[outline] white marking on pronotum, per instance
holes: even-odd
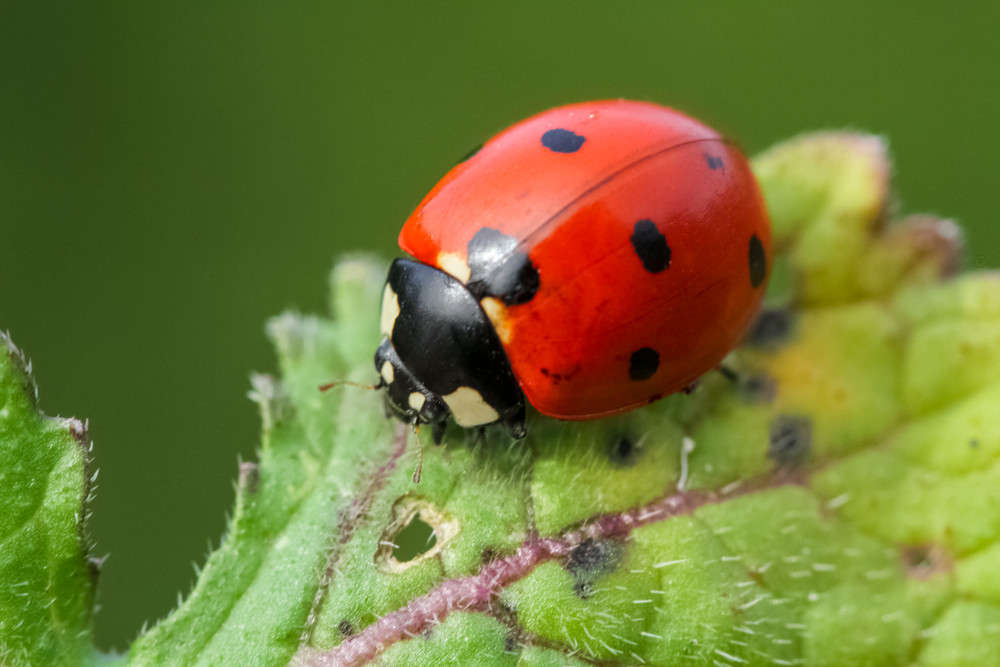
[[[450,409],[456,422],[463,427],[472,427],[491,423],[499,420],[499,415],[494,408],[485,401],[479,392],[469,387],[460,387],[453,392],[441,397]]]
[[[480,301],[480,305],[495,329],[502,343],[506,345],[512,342],[513,334],[512,330],[507,319],[507,307],[499,300],[493,297],[485,297]]]
[[[457,253],[447,252],[440,252],[437,257],[437,266],[463,283],[467,283],[471,276],[471,270],[464,257]]]
[[[386,384],[392,384],[394,380],[394,369],[390,361],[385,361],[380,371],[381,372],[381,376]]]
[[[386,284],[383,295],[381,307],[381,314],[380,323],[381,333],[386,336],[391,336],[392,330],[395,322],[400,313],[400,308],[398,296],[392,289],[390,285]]]
[[[418,392],[411,392],[408,397],[408,403],[410,407],[414,410],[419,412],[422,408],[426,400],[426,397],[422,393]]]

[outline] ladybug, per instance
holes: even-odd
[[[541,413],[561,420],[585,420],[628,411],[693,385],[737,344],[761,303],[769,273],[771,233],[763,199],[747,161],[737,146],[700,122],[669,108],[645,102],[612,99],[557,107],[520,122],[497,135],[445,175],[403,225],[398,244],[414,259],[396,259],[389,269],[381,310],[382,341],[374,357],[388,413],[406,422],[431,424],[435,441],[440,443],[449,415],[463,428],[501,423],[514,439],[525,436],[525,401]]]

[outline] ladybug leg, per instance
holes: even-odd
[[[474,447],[485,443],[486,435],[486,430],[485,426],[477,426],[467,430],[467,444]]]
[[[410,423],[413,429],[414,434],[418,449],[417,452],[417,463],[412,478],[413,484],[419,484],[420,480],[421,480],[423,456],[422,444],[419,437],[419,422],[415,416]]]
[[[504,420],[503,424],[509,436],[515,440],[520,440],[526,437],[525,416],[525,409],[522,403],[514,414]]]
[[[719,364],[716,369],[721,375],[734,384],[738,382],[740,378],[740,374],[730,367],[723,364]]]
[[[441,421],[433,422],[431,425],[432,435],[432,439],[436,446],[441,444],[446,430],[447,422],[443,420]]]

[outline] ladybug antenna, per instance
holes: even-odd
[[[414,484],[419,484],[421,479],[422,471],[423,453],[422,444],[419,437],[419,424],[415,419],[412,423],[413,429],[418,448],[417,455],[417,464],[413,473],[412,479]]]
[[[382,379],[374,385],[370,384],[363,384],[346,380],[336,381],[323,384],[318,387],[319,391],[324,392],[339,386],[347,385],[356,387],[367,390],[374,390],[382,388],[384,385]]]

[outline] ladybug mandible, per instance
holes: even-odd
[[[445,175],[406,221],[399,238],[400,247],[416,259],[396,259],[390,267],[382,304],[381,325],[384,338],[374,357],[388,412],[408,423],[429,423],[439,443],[449,415],[463,428],[501,423],[514,438],[524,437],[525,399],[541,413],[563,420],[585,420],[627,411],[688,387],[720,362],[742,337],[761,302],[769,272],[771,235],[765,205],[747,160],[736,146],[705,125],[674,110],[649,103],[615,100],[568,105],[543,112],[501,132]]]

